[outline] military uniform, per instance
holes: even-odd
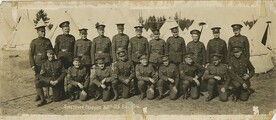
[[[130,81],[134,79],[135,75],[134,67],[133,62],[127,59],[123,60],[119,60],[115,63],[114,64],[114,73],[116,77],[117,81],[115,82],[118,82],[115,89],[117,89],[117,85],[120,84],[124,85],[123,86],[123,91],[122,96],[123,98],[127,98],[129,97],[130,87]],[[119,48],[116,53],[120,55],[121,52],[125,52],[125,54],[127,53],[125,49],[121,50],[119,49],[121,48]],[[118,56],[121,57],[128,57],[125,55],[121,55],[123,56]],[[125,83],[125,80],[128,80],[128,83]]]
[[[214,65],[213,63],[209,65],[208,65],[203,76],[204,81],[205,80],[208,80],[208,87],[207,87],[209,95],[206,101],[210,101],[214,96],[214,91],[216,88],[219,94],[219,97],[221,101],[227,101],[228,99],[228,95],[227,90],[231,81],[229,74],[228,69],[226,64],[219,63],[218,65]],[[221,59],[222,55],[213,54],[212,57],[213,62],[215,60]],[[222,80],[217,80],[215,77],[215,76],[219,76],[221,79]],[[225,88],[225,92],[223,92],[222,93],[221,88]]]
[[[47,49],[51,49],[53,48],[51,43],[49,39],[44,37],[39,37],[33,40],[32,41],[30,45],[30,53],[29,51],[30,64],[31,66],[35,66],[36,69],[35,72],[36,77],[40,72],[42,64],[47,60],[46,51]]]
[[[103,35],[104,36],[99,35],[99,36],[93,39],[92,46],[92,65],[96,64],[95,63],[95,58],[100,57],[104,57],[105,59],[105,63],[109,65],[112,61],[111,57],[112,53],[111,42],[110,38]],[[100,29],[104,29],[105,25],[101,24],[95,26],[97,27],[95,28]]]
[[[106,101],[110,100],[111,95],[111,89],[114,88],[116,81],[112,70],[110,66],[106,66],[104,67],[106,68],[102,69],[97,66],[95,70],[95,72],[91,79],[92,81],[89,86],[91,87],[91,90],[96,91],[95,101],[96,100],[97,100],[99,96],[103,95],[102,96],[102,100],[104,101]],[[100,57],[95,59],[98,64],[101,63],[105,64],[104,58]],[[107,87],[103,89],[101,86],[103,84]],[[104,78],[106,80],[103,82]]]
[[[205,65],[206,59],[205,60],[206,54],[206,50],[204,45],[203,42],[199,41],[190,41],[187,45],[187,51],[185,52],[189,53],[193,53],[194,55],[194,61],[201,65]],[[200,36],[201,32],[200,34],[200,31],[196,30],[193,30],[189,33],[194,34],[196,34]]]
[[[250,80],[251,76],[252,78],[255,73],[255,69],[251,62],[246,58],[243,56],[242,56],[239,58],[231,57],[229,61],[229,66],[230,76],[232,80],[232,84],[234,88],[234,93],[236,98],[233,99],[241,98],[240,99],[240,100],[245,101],[247,101],[250,94],[250,92],[248,89],[250,86]],[[249,87],[247,89],[243,88],[243,84],[245,84]],[[239,49],[238,51],[242,50],[239,48],[235,48],[234,46],[234,51],[235,53],[235,49]],[[244,77],[247,73],[248,77],[248,78],[245,79]]]
[[[194,79],[200,80],[205,70],[203,66],[198,64],[199,63],[194,62],[191,64],[187,64],[186,62],[182,62],[184,63],[181,63],[179,68],[180,70],[180,78],[182,81],[183,88],[184,92],[183,98],[186,99],[188,98],[188,90],[190,87],[190,94],[192,99],[197,99],[199,96],[198,86],[194,80],[192,79],[196,78]],[[191,53],[187,53],[183,56],[186,58],[187,57],[192,58],[193,56],[193,54]]]
[[[128,47],[129,51],[129,60],[132,60],[133,61],[135,65],[139,63],[139,61],[138,56],[142,54],[147,54],[148,56],[149,50],[149,44],[147,38],[146,38],[142,36],[139,37],[137,36],[133,37],[130,40],[129,49]],[[136,32],[137,30],[142,31],[143,26],[135,26]]]
[[[206,56],[206,63],[208,63],[212,60],[210,60],[211,58],[211,54],[215,54],[215,53],[220,54],[224,55],[222,57],[222,63],[227,63],[227,57],[228,59],[227,55],[228,53],[227,49],[227,45],[225,41],[226,40],[224,40],[220,38],[214,38],[210,40],[209,41],[207,45]],[[213,33],[219,33],[220,28],[218,27],[214,27],[213,29],[212,27]]]
[[[233,56],[233,51],[232,53],[233,47],[234,46],[242,46],[243,55],[247,58],[249,59],[250,55],[250,47],[248,39],[246,36],[239,34],[240,35],[230,37],[228,43],[228,57],[229,57],[228,59]],[[242,27],[242,25],[238,24],[233,24],[232,27],[234,29],[241,29]]]
[[[74,51],[74,56],[76,57],[78,57],[76,56],[81,57],[81,62],[85,67],[89,73],[90,74],[91,61],[92,57],[92,41],[88,39],[78,39],[75,44]],[[83,32],[87,34],[87,29],[80,29],[80,32]]]
[[[42,64],[40,74],[38,77],[38,78],[35,83],[36,90],[38,94],[40,97],[41,102],[37,105],[38,107],[43,105],[47,103],[47,102],[44,95],[43,88],[41,87],[47,87],[51,86],[53,90],[53,101],[58,101],[62,99],[64,91],[63,86],[63,82],[66,72],[65,68],[63,66],[60,61],[54,59],[54,52],[52,49],[48,49],[50,50],[47,50],[47,54],[51,54],[52,56],[51,60],[50,58]],[[55,82],[55,84],[54,84],[50,82]]]
[[[166,44],[164,40],[159,38],[157,40],[155,39],[150,40],[149,43],[149,62],[153,65],[156,70],[158,66],[162,63],[161,56],[165,54],[165,48]],[[154,34],[160,34],[159,31],[154,31]]]
[[[138,80],[138,87],[141,93],[141,99],[143,99],[146,94],[146,97],[150,100],[154,98],[154,96],[155,84],[154,83],[150,82],[149,78],[153,79],[156,83],[158,79],[158,76],[156,72],[151,64],[149,64],[145,66],[141,64],[140,64],[135,67],[136,76]],[[140,55],[139,59],[148,59],[146,55]],[[147,90],[147,95],[146,93]]]
[[[55,40],[55,47],[54,45],[55,52],[57,56],[57,58],[61,60],[64,65],[64,66],[67,70],[71,65],[72,67],[72,61],[74,56],[74,52],[75,38],[73,35],[69,34],[60,34],[62,35],[58,35]],[[61,28],[66,27],[68,27],[70,23],[67,21],[63,22],[60,25]]]
[[[183,54],[186,53],[186,46],[185,41],[182,37],[178,36],[176,37],[172,36],[168,38],[166,42],[166,52],[169,56],[170,62],[175,63],[173,64],[179,65],[183,60]],[[178,33],[178,31],[177,27],[175,27],[171,28],[171,30],[172,32],[177,31]]]
[[[118,33],[117,35],[113,36],[112,41],[112,57],[114,62],[117,61],[116,51],[117,49],[122,47],[123,48],[127,50],[129,45],[129,36],[123,33]],[[118,29],[123,29],[124,24],[117,24]]]
[[[36,87],[39,88],[50,86],[52,87],[53,91],[53,101],[58,101],[62,100],[64,93],[63,85],[64,78],[66,74],[66,71],[61,62],[57,60],[54,60],[50,61],[48,60],[42,65],[39,79],[36,83]],[[57,80],[58,82],[59,83],[54,86],[50,85],[50,81],[52,80]]]
[[[74,67],[76,66],[72,66],[68,68],[67,77],[66,75],[67,79],[67,85],[68,91],[71,97],[70,99],[72,100],[76,99],[75,97],[79,95],[75,95],[75,93],[73,92],[83,90],[87,92],[89,83],[90,83],[90,79],[89,76],[88,71],[85,67],[81,66],[78,68]],[[81,96],[80,94],[81,101],[86,100],[86,96]],[[81,89],[78,85],[78,83],[82,84],[84,88]],[[75,60],[80,61],[80,59],[74,58]]]
[[[179,72],[178,68],[175,64],[171,63],[170,63],[167,65],[161,64],[159,68],[159,73],[158,71],[159,78],[158,83],[159,97],[161,94],[161,96],[160,100],[162,98],[164,87],[164,85],[168,85],[169,87],[170,95],[169,95],[171,100],[175,100],[177,97],[177,90],[179,83]],[[163,61],[167,61],[169,56],[167,55],[165,55],[161,57]],[[168,80],[169,78],[174,80],[174,82],[172,82]]]

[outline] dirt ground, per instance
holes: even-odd
[[[101,114],[125,114],[127,109],[131,109],[125,106],[133,105],[134,111],[137,114],[141,114],[144,107],[147,107],[148,114],[153,115],[168,115],[172,114],[181,115],[202,115],[209,114],[214,115],[223,114],[228,115],[253,114],[253,106],[258,106],[259,108],[260,114],[266,114],[274,109],[275,109],[276,103],[275,99],[276,73],[275,69],[265,74],[256,75],[251,79],[252,83],[252,87],[256,92],[250,96],[250,99],[246,102],[239,101],[235,103],[231,101],[225,102],[221,102],[216,98],[210,102],[206,102],[204,101],[207,95],[203,96],[196,100],[183,100],[180,98],[174,101],[171,100],[167,97],[160,101],[152,100],[139,100],[139,96],[135,96],[129,99],[120,99],[114,102],[104,102],[100,100],[96,102],[92,100],[82,102],[78,100],[72,102],[64,101],[53,103],[40,107],[36,107],[36,103],[34,100],[35,95],[34,80],[34,73],[30,68],[28,58],[28,51],[2,51],[2,59],[0,62],[0,96],[1,108],[0,114],[5,115],[39,114],[83,115],[84,114],[90,115]],[[18,57],[14,57],[14,55],[19,55]]]

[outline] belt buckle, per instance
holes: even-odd
[[[41,57],[42,53],[38,53],[35,55],[40,55]]]
[[[65,52],[67,51],[67,49],[63,49],[60,51]]]

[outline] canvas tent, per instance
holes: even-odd
[[[5,46],[4,49],[13,50],[26,50],[28,49],[30,44],[33,39],[37,37],[37,35],[34,24],[26,15],[22,14],[21,15],[20,20],[16,26],[16,27],[9,37]]]
[[[1,27],[0,32],[0,36],[1,40],[0,44],[1,48],[3,47],[9,38],[9,37],[13,31],[13,28],[9,25],[4,17],[4,16],[1,15],[0,18],[1,16],[0,21],[0,29]]]
[[[178,25],[175,20],[171,19],[166,20],[165,22],[160,29],[160,38],[161,38],[166,41],[171,35],[172,37],[172,34],[170,28],[175,27],[179,26]],[[179,28],[180,33],[182,33],[182,30]]]

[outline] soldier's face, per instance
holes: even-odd
[[[177,31],[172,31],[172,33],[174,37],[178,37],[179,36],[179,32]]]
[[[192,34],[192,37],[193,41],[197,42],[199,39],[199,35],[195,34]]]
[[[45,33],[46,35],[45,31],[37,31],[39,37],[45,37]]]
[[[79,68],[80,66],[80,61],[73,61],[73,64],[75,68]]]
[[[185,63],[191,65],[193,62],[192,58],[187,57],[187,58],[184,59]]]
[[[122,34],[124,32],[124,28],[119,28],[117,29],[119,34]]]
[[[52,53],[47,53],[48,60],[50,60],[50,61],[54,59],[54,54]]]
[[[219,38],[220,37],[220,33],[213,33],[214,38]]]
[[[87,37],[87,33],[80,33],[80,37],[83,39],[86,39]]]
[[[139,38],[142,34],[142,31],[138,30],[136,30],[136,34]]]
[[[235,35],[236,36],[240,34],[241,30],[242,29],[234,29],[233,31]]]
[[[242,54],[242,51],[240,51],[235,53],[234,54],[235,59],[236,58],[240,58]]]
[[[147,59],[143,59],[139,61],[141,62],[140,63],[144,66],[148,65],[148,60]]]
[[[215,66],[219,64],[221,60],[213,60],[213,63]]]
[[[103,36],[104,34],[104,30],[100,29],[97,30],[97,31],[100,36]]]
[[[98,66],[100,69],[104,69],[105,65],[104,63],[99,63]]]
[[[163,61],[163,63],[166,67],[167,66],[169,65],[169,61],[167,60],[168,61]]]
[[[62,29],[64,34],[69,34],[70,30],[70,27],[63,27]]]

